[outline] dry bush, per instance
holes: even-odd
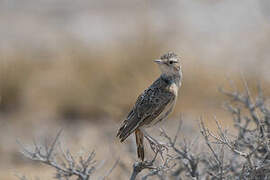
[[[26,148],[22,143],[18,141],[21,147],[21,152],[23,155],[31,160],[40,162],[51,167],[55,169],[55,179],[63,180],[64,179],[69,179],[74,177],[79,180],[89,180],[92,174],[97,170],[102,167],[102,164],[97,163],[94,158],[95,158],[95,153],[96,152],[92,151],[88,153],[83,153],[86,155],[81,155],[77,156],[72,154],[69,149],[64,149],[62,144],[59,139],[62,131],[61,129],[57,134],[55,138],[50,142],[47,141],[43,143],[37,142],[33,142],[33,149]],[[110,174],[118,163],[118,159],[109,171],[99,179],[106,179]],[[18,176],[19,179],[23,180],[27,180],[26,176]]]
[[[234,125],[236,129],[236,133],[230,132],[222,127],[216,119],[217,133],[212,132],[206,128],[204,122],[200,120],[200,131],[204,140],[204,146],[208,148],[201,148],[196,151],[192,145],[186,142],[176,141],[178,132],[174,138],[167,135],[163,129],[161,134],[167,139],[166,147],[173,152],[167,154],[163,164],[155,165],[153,161],[137,163],[134,164],[134,171],[137,176],[143,169],[148,169],[148,173],[141,179],[146,179],[150,176],[156,176],[160,179],[247,179],[251,179],[266,180],[270,178],[270,109],[266,106],[264,97],[260,88],[258,88],[258,96],[253,101],[245,81],[245,92],[241,93],[236,90],[232,92],[221,90],[230,100],[226,105],[228,111],[232,114]],[[132,175],[131,179],[135,179]]]
[[[219,179],[253,179],[266,180],[270,178],[270,110],[267,106],[261,88],[258,87],[258,94],[254,100],[252,97],[245,81],[245,90],[242,94],[238,90],[231,91],[220,90],[229,100],[226,104],[227,110],[231,113],[234,124],[235,131],[224,129],[219,123],[216,118],[217,132],[212,132],[207,128],[202,120],[199,122],[201,135],[199,141],[203,144],[198,147],[198,139],[190,141],[179,135],[182,125],[182,121],[180,121],[179,127],[174,136],[170,136],[164,129],[160,129],[161,136],[165,142],[158,145],[150,145],[154,155],[152,159],[141,162],[136,162],[133,164],[132,173],[129,180],[134,180],[139,177],[144,180],[149,179],[210,179],[214,180]],[[24,148],[24,155],[33,160],[39,161],[55,168],[58,180],[64,177],[67,179],[71,176],[76,176],[80,179],[89,179],[93,169],[95,169],[95,165],[91,165],[92,159],[92,155],[80,160],[77,165],[70,154],[63,151],[59,153],[64,157],[64,164],[56,160],[59,155],[54,153],[54,148],[58,139],[58,135],[50,147],[45,145],[45,151],[39,146],[35,145],[34,151],[30,151]],[[186,136],[192,134],[192,138],[199,134],[198,132],[192,132]],[[108,171],[110,175],[116,164]]]

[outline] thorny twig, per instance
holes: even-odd
[[[132,174],[130,178],[130,180],[135,180],[135,179],[140,172],[145,169],[155,169],[155,167],[153,167],[153,163],[154,163],[157,157],[158,152],[156,152],[154,158],[150,161],[135,162],[133,165],[133,170]]]
[[[79,156],[79,158],[75,158],[67,148],[67,150],[63,150],[61,143],[59,139],[62,132],[62,130],[60,130],[49,146],[47,142],[45,145],[38,145],[34,140],[34,148],[31,150],[27,149],[19,140],[18,143],[22,149],[21,153],[26,157],[34,161],[37,161],[52,167],[56,170],[56,174],[55,178],[60,180],[64,179],[68,179],[73,176],[77,177],[78,180],[89,180],[92,173],[97,169],[97,165],[94,159],[95,155],[94,151],[90,152],[87,156]],[[102,179],[105,179],[113,170],[118,164],[118,159],[113,166],[106,174]]]
[[[176,158],[170,156],[168,153],[169,149],[173,147],[168,144],[161,145],[163,146],[156,146],[152,147],[151,148],[155,155],[151,161],[135,162],[133,165],[133,170],[130,180],[134,180],[137,176],[142,170],[146,169],[150,170],[150,172],[141,178],[144,180],[151,176],[157,176],[162,179],[162,174],[167,171],[171,169],[175,164],[171,164],[170,166],[170,162]],[[158,153],[159,154],[160,154],[163,161],[159,166],[154,166],[155,161],[156,161]],[[172,142],[176,142],[182,123],[182,121],[180,121],[178,129],[176,134],[173,140],[170,141]],[[163,152],[165,148],[167,152],[166,157],[165,159],[163,156]],[[161,134],[164,136],[165,136],[165,132],[162,128],[161,130]],[[149,141],[150,145],[151,146],[151,141]]]

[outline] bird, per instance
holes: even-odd
[[[182,68],[180,60],[180,57],[173,52],[169,51],[156,60],[153,61],[158,64],[161,74],[144,92],[139,95],[133,107],[129,113],[120,126],[116,136],[120,139],[120,142],[124,142],[128,136],[134,132],[135,133],[137,148],[137,155],[140,160],[144,162],[144,148],[143,139],[148,136],[145,129],[153,126],[160,122],[168,117],[168,116],[173,110],[175,106],[178,95],[178,91],[181,86],[182,80]]]

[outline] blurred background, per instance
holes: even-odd
[[[127,144],[121,144],[114,138],[119,124],[125,117],[139,94],[159,76],[159,69],[152,61],[170,50],[176,52],[182,59],[184,78],[177,105],[169,123],[174,125],[182,113],[188,123],[195,124],[194,129],[197,130],[196,122],[201,115],[210,127],[213,123],[212,116],[216,116],[230,128],[230,118],[223,107],[224,98],[218,91],[218,87],[230,88],[229,81],[233,81],[241,90],[243,76],[247,80],[252,92],[256,93],[256,85],[261,84],[266,95],[270,93],[270,1],[266,0],[173,0],[169,1],[155,0],[135,0],[131,1],[117,0],[112,1],[106,0],[56,0],[0,0],[0,7],[0,158],[0,179],[16,179],[16,174],[23,174],[30,178],[52,179],[51,169],[27,160],[20,155],[17,138],[29,145],[32,140],[54,135],[59,129],[64,127],[64,138],[70,148],[76,152],[83,148],[97,151],[97,161],[106,160],[109,168],[122,152],[126,152],[128,157]],[[111,179],[126,179],[128,175],[119,168],[112,173]],[[135,151],[133,158],[120,158],[129,168],[136,157]],[[114,157],[108,156],[113,148],[115,153]],[[133,146],[133,138],[129,138],[128,143]]]

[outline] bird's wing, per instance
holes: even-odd
[[[136,112],[139,118],[140,119],[141,119],[140,125],[149,124],[151,123],[151,121],[158,117],[165,109],[175,98],[175,95],[172,93],[166,90],[162,90],[154,88],[155,89],[149,89],[147,93],[147,96],[142,99],[136,106]]]
[[[117,135],[120,138],[121,142],[123,141],[133,132],[139,127],[145,124],[151,123],[152,119],[153,120],[160,115],[160,114],[166,107],[169,104],[175,99],[175,94],[167,90],[167,85],[165,82],[161,82],[163,81],[159,79],[155,82],[139,96],[133,108],[129,114],[127,118],[123,123],[119,130]]]

